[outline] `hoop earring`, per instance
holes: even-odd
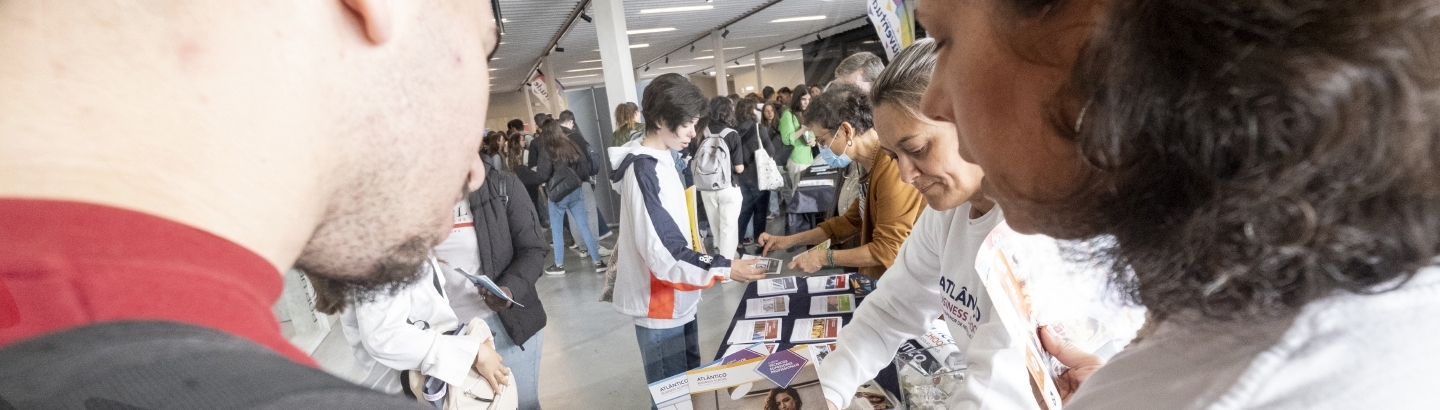
[[[1090,108],[1094,101],[1093,98],[1086,102],[1086,103],[1082,108],[1077,116],[1074,127],[1074,131],[1077,133],[1081,131],[1081,127],[1083,124],[1084,120],[1089,108]]]

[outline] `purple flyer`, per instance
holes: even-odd
[[[808,363],[808,359],[789,350],[784,350],[771,355],[766,359],[760,363],[756,370],[759,374],[782,388],[788,387],[790,383]]]
[[[737,362],[751,359],[764,356],[752,350],[747,348],[726,356],[722,360],[722,365],[726,365]]]

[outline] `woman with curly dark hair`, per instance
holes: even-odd
[[[958,125],[961,155],[985,169],[984,184],[1017,230],[1075,239],[1109,237],[1093,256],[1114,266],[1111,282],[1148,308],[1154,331],[1103,366],[1048,332],[1041,332],[1047,346],[1070,369],[1058,378],[1068,409],[1422,408],[1432,401],[1440,355],[1433,347],[1440,336],[1440,162],[1440,2],[1423,0],[928,0],[920,2],[919,19],[940,45],[939,63],[925,101],[925,114]]]
[[[799,410],[803,409],[803,403],[799,394],[795,388],[787,387],[777,387],[769,391],[764,406],[764,410]]]

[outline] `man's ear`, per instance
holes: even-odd
[[[372,44],[378,45],[386,42],[393,33],[394,15],[391,2],[387,0],[341,0],[345,5],[357,18],[364,29],[367,37]]]

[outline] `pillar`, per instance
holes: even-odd
[[[716,96],[725,96],[729,94],[726,78],[725,68],[724,41],[721,30],[716,30],[712,32],[712,46],[714,53],[714,68],[716,84]]]
[[[626,102],[638,102],[635,84],[636,77],[630,52],[624,8],[621,0],[593,0],[592,5],[593,17],[601,56],[604,80],[609,106],[606,111],[597,115],[612,115],[616,106]]]

